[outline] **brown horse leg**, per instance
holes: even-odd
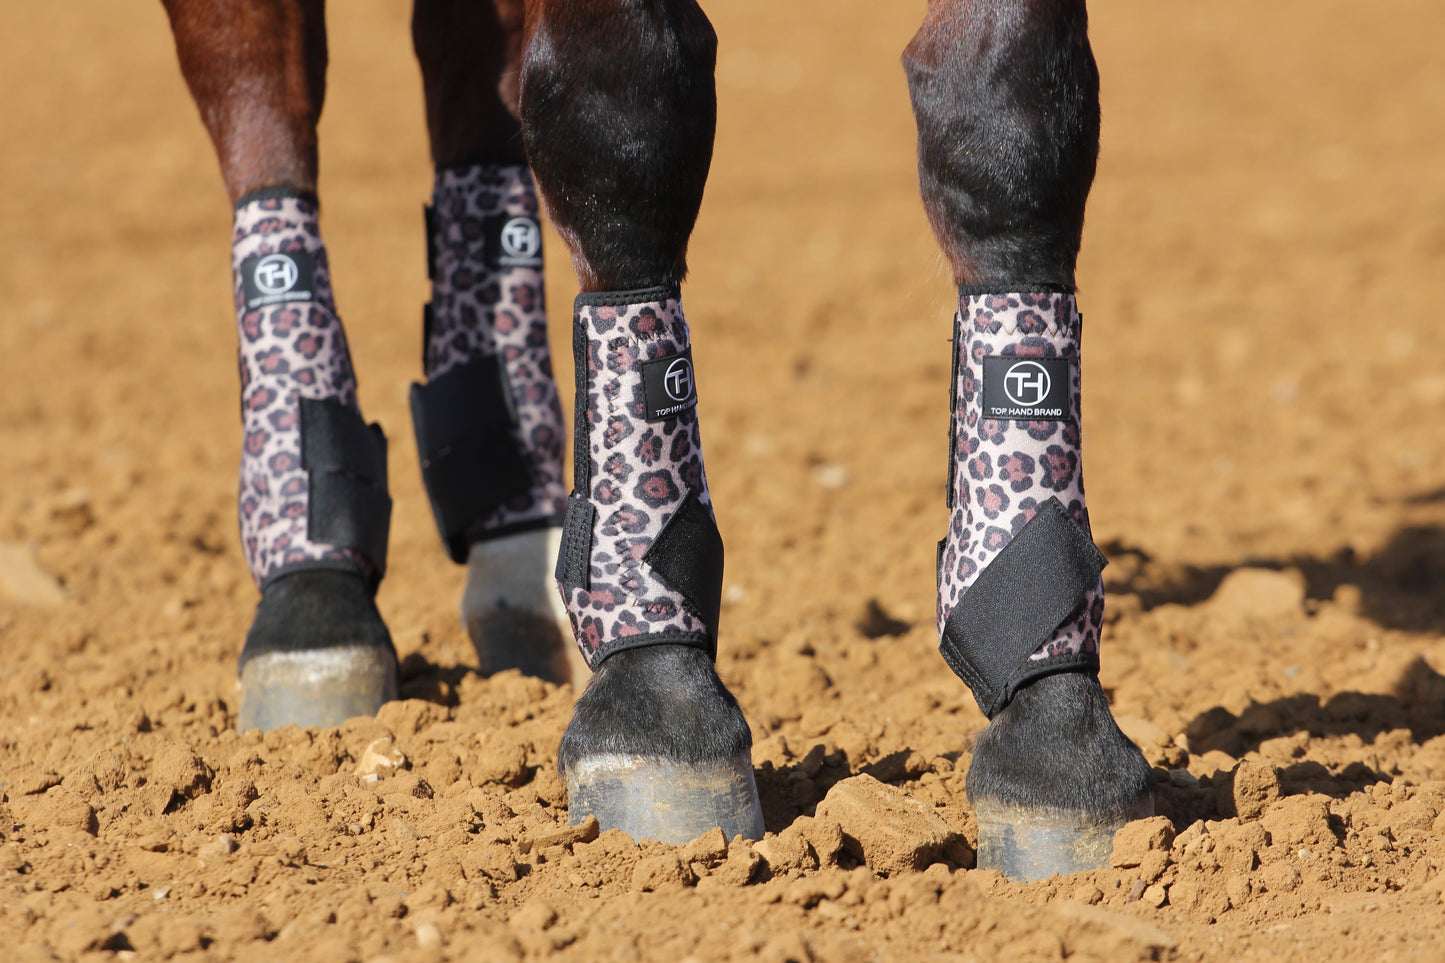
[[[461,614],[485,674],[512,668],[557,682],[582,680],[587,673],[568,641],[568,621],[552,580],[566,491],[562,479],[565,430],[548,348],[538,198],[522,147],[517,101],[525,10],[521,0],[415,0],[412,37],[422,72],[432,153],[437,165],[432,201],[427,210],[428,258],[433,295],[424,312],[424,365],[427,383],[413,387],[413,409],[424,479],[443,541],[454,561],[469,566]]]
[[[385,440],[360,417],[350,357],[331,291],[328,263],[318,228],[316,124],[322,107],[326,51],[321,0],[259,0],[245,4],[212,0],[166,0],[181,67],[215,147],[234,210],[233,263],[242,384],[243,448],[239,512],[246,558],[262,594],[240,661],[243,694],[238,723],[240,728],[338,724],[348,717],[372,713],[396,692],[394,650],[373,599],[385,565],[390,500],[387,494]]]
[[[577,391],[574,482],[557,570],[580,646],[594,672],[560,745],[559,762],[567,781],[571,821],[595,814],[605,828],[622,828],[634,836],[680,843],[714,827],[756,838],[763,829],[750,760],[750,732],[738,706],[713,669],[723,554],[703,470],[688,329],[679,304],[687,243],[700,206],[713,144],[715,34],[694,0],[538,0],[529,12],[521,91],[521,114],[527,150],[551,216],[569,247],[584,292],[576,302],[574,337]]]
[[[961,290],[955,340],[949,533],[939,547],[939,627],[943,657],[968,684],[991,722],[976,744],[966,784],[980,822],[979,864],[1025,880],[1107,864],[1113,830],[1128,819],[1152,814],[1153,773],[1114,722],[1096,675],[1103,612],[1102,559],[1090,541],[1081,472],[1079,422],[1079,316],[1074,304],[1074,270],[1098,147],[1098,77],[1088,42],[1085,0],[935,0],[904,58],[918,125],[919,169],[925,207]]]

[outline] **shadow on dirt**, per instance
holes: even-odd
[[[1330,600],[1341,585],[1356,585],[1361,592],[1361,614],[1385,628],[1424,633],[1445,633],[1445,527],[1412,525],[1397,532],[1386,546],[1368,558],[1360,558],[1347,546],[1328,558],[1304,557],[1249,559],[1235,566],[1190,566],[1165,564],[1138,549],[1116,541],[1101,546],[1113,565],[1104,571],[1107,590],[1137,595],[1145,611],[1164,604],[1194,605],[1209,599],[1227,575],[1239,568],[1298,569],[1306,580],[1306,599],[1317,601]]]
[[[1260,748],[1268,740],[1357,735],[1363,744],[1372,744],[1385,733],[1409,731],[1411,742],[1418,745],[1445,733],[1445,678],[1421,658],[1415,658],[1405,668],[1389,694],[1342,691],[1323,701],[1316,694],[1302,693],[1265,703],[1254,703],[1237,715],[1217,706],[1195,717],[1185,728],[1193,755],[1217,749],[1235,757]]]
[[[443,665],[432,662],[420,653],[414,652],[404,657],[398,667],[400,699],[417,699],[449,707],[455,707],[458,703],[458,688],[463,678],[478,673],[474,667],[459,664]]]

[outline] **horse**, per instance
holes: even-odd
[[[709,172],[716,121],[716,34],[696,0],[413,0],[412,39],[421,71],[435,183],[425,221],[431,300],[423,309],[424,379],[410,390],[424,484],[445,550],[469,571],[461,611],[484,673],[513,668],[559,682],[590,670],[558,752],[573,823],[592,817],[637,837],[680,843],[714,827],[753,839],[764,833],[743,712],[714,669],[724,554],[704,471],[690,333],[680,304],[687,250]],[[1104,864],[1117,826],[1153,812],[1153,772],[1115,723],[1097,676],[1104,594],[1082,486],[1076,263],[1099,144],[1098,71],[1088,42],[1085,0],[933,0],[902,58],[917,124],[921,200],[960,294],[953,330],[947,535],[937,545],[939,651],[991,720],[975,744],[966,789],[979,821],[978,864],[1024,880]],[[238,507],[243,549],[261,595],[240,656],[241,728],[336,724],[396,696],[396,653],[373,597],[385,571],[390,509],[385,436],[363,418],[319,228],[316,130],[325,94],[327,50],[323,0],[164,0],[184,78],[213,142],[231,204],[243,435]],[[574,475],[569,493],[562,476],[566,432],[546,339],[540,221],[544,209],[568,250],[580,289],[574,308]]]

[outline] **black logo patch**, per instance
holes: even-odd
[[[250,310],[276,304],[314,300],[315,262],[310,253],[302,251],[255,255],[243,261],[240,268],[245,309]]]
[[[645,362],[641,365],[646,420],[653,421],[673,417],[696,406],[697,400],[696,388],[690,347],[678,354]]]
[[[484,226],[488,261],[494,269],[511,267],[542,268],[542,235],[539,221],[531,215],[499,215],[486,218]]]
[[[1006,356],[986,356],[983,360],[983,375],[982,415],[985,419],[1035,421],[1074,421],[1070,403],[1071,361],[1067,358],[1053,358]]]

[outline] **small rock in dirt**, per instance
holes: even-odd
[[[443,941],[439,927],[434,923],[426,922],[417,926],[415,933],[418,945],[422,947],[440,947]]]
[[[959,835],[929,806],[900,789],[880,782],[865,774],[845,779],[834,786],[816,809],[816,819],[836,822],[851,847],[857,845],[859,856],[876,871],[887,873],[921,870],[936,860]]]
[[[391,737],[382,737],[372,741],[363,752],[353,772],[358,777],[401,770],[407,767],[407,757],[396,747]]]
[[[16,603],[52,609],[61,605],[66,601],[66,592],[59,582],[42,568],[29,546],[0,541],[0,596],[7,597]]]
[[[1146,905],[1156,908],[1162,907],[1165,902],[1168,898],[1168,891],[1162,884],[1154,884],[1146,887],[1140,896],[1140,901]]]
[[[640,859],[634,869],[631,886],[633,892],[650,892],[666,888],[680,888],[696,884],[696,878],[691,869],[687,866],[674,854],[667,854],[662,856]]]
[[[1168,851],[1174,839],[1174,831],[1170,820],[1162,815],[1148,819],[1131,821],[1119,829],[1114,836],[1114,846],[1110,859],[1110,865],[1117,868],[1135,867],[1140,865],[1151,851]]]
[[[1090,883],[1081,883],[1070,892],[1070,898],[1080,903],[1091,905],[1095,905],[1103,900],[1103,892],[1096,886]]]
[[[197,857],[203,861],[222,859],[236,851],[237,845],[235,838],[228,834],[222,834],[200,847],[197,852]]]

